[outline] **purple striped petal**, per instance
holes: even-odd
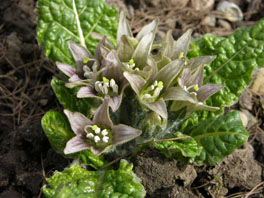
[[[69,154],[78,152],[83,150],[88,149],[91,147],[88,145],[87,144],[82,137],[82,136],[79,135],[74,137],[68,141],[64,150],[64,154]]]
[[[129,141],[135,138],[141,134],[141,131],[137,129],[121,124],[115,126],[113,126],[111,130],[112,130],[113,140],[113,144],[115,145],[124,143]]]
[[[202,102],[204,102],[207,98],[215,93],[224,87],[223,85],[213,85],[207,84],[209,85],[205,85],[200,88],[197,93],[197,99]]]
[[[84,129],[86,125],[92,125],[93,123],[87,118],[82,114],[77,112],[72,112],[66,109],[65,108],[64,112],[68,119],[70,123],[71,127],[73,131],[76,135],[80,135],[84,133]]]
[[[106,97],[104,100],[103,104],[99,106],[99,107],[95,113],[93,118],[93,122],[99,126],[102,127],[107,128],[111,128],[113,125],[112,121],[110,120],[109,113],[109,98]]]
[[[63,73],[69,77],[71,77],[75,74],[76,74],[77,71],[74,67],[67,64],[62,63],[58,62],[56,62],[56,64],[59,70],[63,72]]]
[[[88,87],[81,87],[78,92],[77,95],[78,98],[83,98],[92,97],[96,97],[95,93],[94,95],[94,90],[92,88]]]
[[[69,79],[69,82],[77,82],[81,81],[81,80],[77,74],[72,75]]]
[[[146,84],[146,81],[140,76],[135,74],[127,73],[129,72],[124,72],[124,74],[123,74],[130,84],[133,90],[135,91],[137,95],[140,95],[140,92],[145,84]]]
[[[117,111],[117,110],[119,107],[121,103],[121,95],[117,96],[115,96],[110,98],[109,101],[109,106],[112,108],[113,112]]]
[[[153,103],[144,103],[148,108],[152,110],[158,114],[166,120],[167,120],[168,117],[166,104],[164,100],[161,99]]]

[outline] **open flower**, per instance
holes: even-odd
[[[154,78],[147,81],[144,79],[139,75],[126,72],[124,72],[124,75],[137,95],[139,99],[139,101],[150,109],[152,110],[162,117],[162,118],[167,119],[167,109],[166,104],[163,98],[164,93],[166,95],[169,90],[170,85],[180,72],[184,64],[184,60],[182,59],[177,59],[173,61],[172,61],[161,69],[156,75]]]
[[[104,47],[104,45],[110,45],[106,38],[104,37],[99,44],[96,49],[95,54],[96,59],[92,58],[89,52],[83,47],[79,45],[72,42],[68,42],[69,48],[78,66],[78,70],[72,66],[65,64],[57,62],[57,66],[63,73],[69,77],[69,82],[65,84],[66,87],[70,88],[77,87],[81,87],[77,94],[77,98],[82,98],[91,97],[96,98],[103,101],[105,97],[110,97],[109,105],[114,112],[118,109],[121,103],[124,88],[129,84],[123,76],[121,68],[121,63],[115,51]]]
[[[173,100],[170,110],[175,111],[187,106],[190,112],[198,110],[207,110],[212,111],[217,110],[220,108],[206,105],[204,102],[207,98],[223,88],[223,85],[207,84],[203,86],[203,77],[204,63],[208,61],[210,62],[216,57],[212,56],[213,57],[205,57],[194,60],[191,59],[190,62],[183,70],[180,78],[178,78],[178,86],[169,88],[166,94],[164,94],[164,100]],[[193,70],[197,70],[194,73]]]
[[[109,117],[109,108],[108,106],[109,98],[105,98],[103,103],[97,110],[94,116],[92,121],[90,120],[82,114],[77,112],[72,112],[68,110],[64,110],[64,114],[65,113],[70,123],[72,130],[77,135],[67,142],[66,147],[64,150],[64,154],[69,154],[81,151],[87,149],[91,150],[95,155],[99,155],[107,151],[116,145],[122,144],[131,140],[140,135],[142,131],[122,124],[114,125],[113,124]]]
[[[117,56],[116,52],[112,49],[106,56],[103,60],[102,64],[102,68],[99,74],[95,77],[93,82],[88,84],[90,85],[81,87],[77,94],[78,99],[79,98],[94,97],[102,100],[106,97],[109,97],[109,105],[112,109],[115,112],[119,107],[121,103],[123,95],[123,92],[125,88],[128,84],[127,80],[124,77],[121,68],[121,63]]]

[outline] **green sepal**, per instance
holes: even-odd
[[[193,137],[198,144],[203,147],[203,148],[199,156],[196,157],[195,161],[199,164],[208,164],[213,165],[222,161],[224,157],[230,154],[237,148],[247,141],[249,136],[248,132],[243,125],[238,112],[234,111],[223,115],[209,119],[208,119],[193,126],[183,133]]]
[[[132,168],[133,168],[132,164],[128,164],[126,160],[121,160],[119,169],[117,170],[88,171],[82,168],[80,165],[76,164],[73,165],[69,168],[62,172],[55,172],[52,177],[46,179],[47,183],[42,189],[45,198],[72,198],[70,197],[79,198],[127,198],[131,197],[136,198],[145,198],[146,193],[143,187],[140,182],[140,179],[133,173]]]
[[[73,132],[66,116],[62,113],[53,110],[49,110],[43,117],[41,122],[43,130],[49,141],[52,148],[58,153],[63,155],[68,158],[71,158],[80,159],[84,164],[89,165],[95,168],[96,169],[101,167],[107,163],[104,159],[102,155],[100,156],[96,156],[91,152],[89,150],[85,150],[80,152],[69,155],[64,155],[64,152],[63,152],[67,142],[68,141],[73,137],[75,136],[74,132]]]
[[[91,33],[94,32],[102,34],[108,37],[113,44],[115,43],[118,21],[118,14],[117,9],[106,4],[104,0],[39,0],[37,6],[37,11],[39,15],[38,19],[37,34],[38,41],[43,48],[45,55],[52,60],[70,64],[73,65],[75,63],[68,49],[66,42],[70,40],[85,47],[93,53],[99,41],[91,37]]]
[[[155,143],[154,146],[156,148],[160,151],[168,158],[174,158],[178,160],[180,160],[184,162],[188,162],[190,163],[194,162],[196,156],[199,156],[202,150],[202,146],[198,145],[194,138],[190,137],[190,138],[176,140],[166,141],[158,143]],[[186,135],[181,133],[182,132],[178,132],[174,134],[172,138],[183,137],[187,136]]]
[[[100,104],[102,102],[95,98],[77,98],[77,93],[79,89],[80,88],[69,88],[65,87],[65,82],[53,77],[52,82],[51,80],[51,85],[59,101],[64,107],[64,109],[67,109],[73,112],[79,112],[83,114],[89,118],[91,118],[98,107]]]

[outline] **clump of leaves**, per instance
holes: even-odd
[[[118,24],[116,9],[108,6],[103,0],[74,0],[70,1],[40,0],[38,4],[39,19],[38,24],[38,39],[48,57],[55,61],[58,68],[63,74],[64,80],[53,78],[51,85],[60,102],[64,107],[64,114],[56,111],[48,111],[42,119],[42,126],[51,144],[56,151],[70,157],[80,159],[86,164],[98,169],[106,164],[103,156],[113,159],[131,152],[135,152],[145,144],[154,146],[168,157],[173,157],[183,161],[194,162],[200,164],[214,164],[219,162],[247,140],[248,134],[241,121],[237,112],[232,112],[222,115],[223,107],[233,104],[238,97],[241,91],[250,81],[251,74],[254,69],[263,64],[263,55],[260,50],[264,47],[264,40],[261,33],[264,28],[264,21],[251,28],[239,30],[228,38],[220,38],[208,35],[191,43],[191,29],[175,41],[170,30],[162,41],[155,40],[158,24],[157,18],[143,28],[135,37],[126,20],[125,14],[121,11]]]

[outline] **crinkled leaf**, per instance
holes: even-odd
[[[73,137],[75,136],[74,132],[71,129],[70,125],[66,116],[62,113],[52,110],[51,110],[45,114],[42,119],[41,124],[42,122],[42,127],[53,149],[57,152],[63,155],[65,155],[63,151],[66,145],[67,141],[68,141]],[[85,150],[74,154],[72,155],[66,155],[66,157],[75,158],[81,159],[85,164],[93,166],[95,168],[99,168],[103,166],[106,162],[103,160],[103,156],[96,156],[91,152],[89,150]]]
[[[196,156],[200,155],[200,154],[202,150],[202,146],[199,146],[195,140],[191,137],[187,137],[189,138],[175,140],[173,141],[166,141],[154,144],[155,148],[156,148],[162,152],[165,156],[169,158],[173,158],[181,160],[186,162],[187,161],[190,163],[192,163],[195,159]],[[179,132],[178,132],[174,134],[173,138],[182,137],[183,137],[187,136]]]
[[[78,89],[79,88],[70,89],[65,87],[65,83],[62,81],[54,77],[51,82],[51,85],[59,101],[64,107],[64,108],[69,110],[73,112],[79,112],[89,117],[89,118],[92,116],[91,111],[93,108],[97,108],[99,100],[98,102],[96,99],[90,98],[78,98],[76,97]]]
[[[47,183],[42,189],[45,198],[64,198],[68,197],[81,198],[94,198],[123,197],[144,198],[146,193],[143,187],[140,182],[140,179],[133,173],[132,168],[133,168],[132,164],[128,164],[125,160],[121,160],[120,168],[116,170],[88,171],[84,169],[79,165],[75,164],[70,167],[63,172],[55,172],[52,177],[46,179]]]
[[[104,0],[38,0],[37,10],[39,15],[38,22],[37,37],[40,44],[43,48],[45,55],[54,61],[58,61],[70,64],[75,64],[75,63],[70,53],[66,42],[70,40],[83,46],[93,52],[97,44],[99,42],[91,37],[91,32],[96,32],[105,35],[114,43],[116,37],[118,18],[118,13],[116,8],[107,5]]]
[[[53,110],[49,110],[43,117],[41,121],[42,127],[44,131],[46,136],[47,136],[52,147],[56,152],[63,154],[63,151],[68,140],[75,136],[75,135],[71,129],[67,117],[62,113]]]
[[[201,154],[196,158],[196,162],[200,164],[206,163],[212,165],[221,162],[225,156],[231,153],[238,147],[248,140],[249,135],[247,131],[243,125],[240,119],[239,113],[236,110],[225,115],[223,115],[206,120],[192,127],[188,130],[184,132],[196,140],[199,145],[203,147]]]

